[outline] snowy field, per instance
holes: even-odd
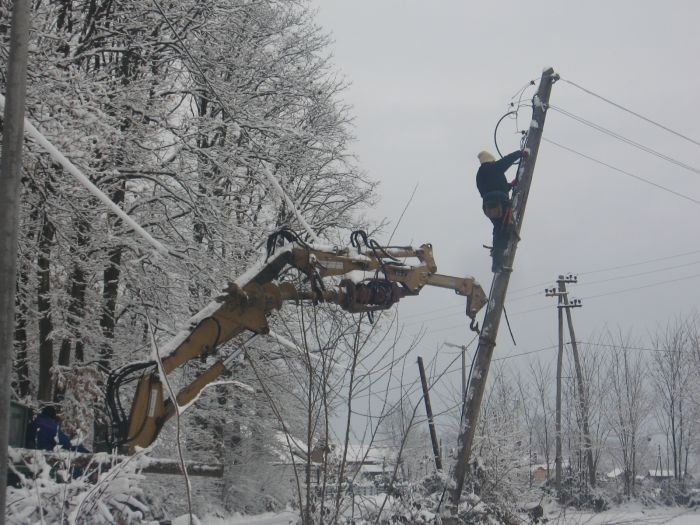
[[[246,524],[255,525],[288,525],[296,523],[298,516],[297,512],[288,511],[280,513],[266,513],[254,516],[241,516],[226,518],[208,518],[206,517],[201,520],[202,525],[242,525]]]
[[[598,525],[630,525],[634,524],[665,525],[689,525],[700,524],[700,512],[696,509],[670,508],[644,509],[638,507],[619,508],[596,514],[573,512],[559,518],[550,520],[549,523],[565,524]]]
[[[597,514],[570,512],[556,516],[550,515],[548,523],[559,525],[567,524],[580,525],[632,525],[636,524],[655,525],[700,525],[700,511],[680,508],[670,508],[644,509],[638,506],[618,508]],[[202,525],[288,525],[296,523],[298,515],[290,511],[279,513],[267,513],[256,516],[240,516],[228,518],[205,518],[201,520]]]

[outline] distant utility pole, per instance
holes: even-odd
[[[562,403],[562,380],[563,358],[563,350],[564,346],[563,339],[563,312],[561,306],[563,305],[562,294],[555,288],[545,289],[545,297],[558,297],[558,346],[556,376],[556,402],[555,425],[555,484],[558,498],[561,499],[562,463],[562,437],[561,433]]]
[[[429,428],[436,468],[438,471],[442,471],[442,461],[439,443],[437,439],[433,416],[429,395],[429,390],[428,386],[422,358],[420,355],[417,359],[422,386],[424,400],[426,408],[426,413],[428,418]]]
[[[593,457],[592,442],[589,427],[589,403],[578,350],[577,342],[574,330],[570,309],[573,307],[582,307],[581,300],[574,300],[569,303],[568,294],[566,288],[566,283],[577,283],[577,277],[570,275],[565,278],[561,275],[557,281],[559,290],[562,295],[563,303],[563,308],[566,314],[576,373],[583,433],[586,450],[586,456],[589,478],[589,483],[591,487],[595,487],[596,483],[596,472]]]
[[[28,50],[30,0],[14,0],[9,53],[6,74],[6,102],[2,125],[3,133],[0,166],[0,525],[5,523],[7,468],[10,412],[10,387],[14,339],[16,268],[18,228],[20,175],[22,155]]]
[[[533,98],[533,112],[525,146],[529,151],[529,157],[521,161],[517,176],[518,184],[512,206],[513,210],[514,232],[504,253],[504,269],[495,275],[490,296],[476,353],[472,376],[464,400],[464,406],[458,445],[459,451],[453,475],[453,485],[450,491],[450,500],[453,516],[459,503],[467,472],[481,405],[495,344],[508,285],[523,222],[526,205],[543,130],[552,86],[559,77],[551,67],[543,72],[537,93]]]
[[[467,375],[466,370],[466,353],[468,349],[468,345],[459,345],[448,342],[444,342],[445,346],[461,349],[461,391],[462,399],[464,399],[466,394]]]
[[[569,301],[566,284],[577,283],[577,277],[570,274],[566,276],[560,275],[557,281],[557,288],[550,288],[545,290],[545,296],[558,297],[558,322],[559,348],[557,364],[556,403],[556,480],[557,490],[560,494],[561,486],[561,384],[563,351],[563,311],[566,313],[576,372],[581,420],[586,450],[587,466],[589,473],[589,482],[591,486],[595,487],[595,466],[593,460],[592,444],[589,431],[588,412],[588,403],[586,391],[570,309],[582,306],[581,300],[575,299]]]

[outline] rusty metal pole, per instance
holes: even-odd
[[[480,410],[503,307],[512,268],[523,222],[524,214],[540,143],[552,86],[558,77],[550,67],[543,72],[537,93],[533,99],[533,113],[525,145],[530,153],[529,157],[521,162],[518,172],[518,189],[513,198],[513,210],[514,232],[504,254],[504,270],[495,275],[479,341],[474,368],[464,402],[464,417],[461,426],[458,445],[459,449],[457,460],[453,474],[453,486],[450,492],[451,512],[455,513],[460,500],[465,478],[467,473]]]
[[[10,408],[10,384],[13,359],[17,244],[18,230],[20,175],[23,141],[30,12],[30,0],[15,0],[13,7],[9,54],[6,73],[6,100],[2,125],[2,148],[0,164],[0,525],[5,524],[6,494]]]
[[[429,391],[425,372],[422,357],[419,356],[417,359],[420,375],[423,390],[423,394],[429,426],[430,434],[436,467],[437,471],[442,471],[442,462],[440,449],[436,434],[432,410],[429,397]]]

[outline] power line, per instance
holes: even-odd
[[[693,144],[700,146],[700,142],[697,141],[681,133],[659,123],[632,110],[610,100],[572,81],[561,79],[565,82],[583,91],[588,94],[597,98],[647,122],[660,128]]]
[[[549,108],[562,114],[582,124],[592,128],[604,134],[614,138],[643,151],[696,174],[700,174],[700,170],[683,162],[655,150],[649,147],[632,140],[620,134],[559,107],[550,104]]]
[[[616,280],[632,278],[664,271],[672,270],[700,264],[700,261],[694,261],[692,262],[668,267],[660,268],[643,272],[639,272],[634,274],[627,274],[622,276],[603,279],[595,281],[579,282],[577,286],[584,286],[598,284]]]
[[[614,277],[591,281],[578,282],[578,286],[589,286],[617,280],[626,279],[672,270],[700,264],[700,261],[692,261],[692,262],[650,270],[648,271],[631,274],[627,274],[622,276]],[[539,295],[540,291],[510,300],[513,302],[525,299]],[[585,272],[577,274],[580,275],[589,274],[594,272]],[[636,264],[623,266],[623,267],[632,266],[644,263],[634,263]]]
[[[506,360],[521,356],[528,355],[559,347],[557,345],[551,345],[549,346],[530,351],[514,354],[507,356],[497,358],[493,358],[492,361]],[[566,343],[569,344],[571,343]]]
[[[634,287],[617,290],[599,294],[581,297],[581,299],[591,299],[624,293],[641,289],[644,289],[656,286],[700,277],[700,274],[695,274],[688,276],[684,276],[679,278],[671,279]],[[511,313],[511,316],[516,316],[550,308],[551,308],[550,304],[545,306],[524,310]],[[428,330],[423,333],[426,334],[437,332],[464,326],[464,324],[458,324],[432,330]]]
[[[639,176],[604,162],[585,154],[563,145],[545,137],[542,137],[542,140],[582,157],[609,168],[613,170],[660,189],[694,203],[700,205],[700,201],[671,189],[652,182]]]
[[[589,286],[612,281],[617,281],[623,279],[628,279],[651,274],[677,269],[700,264],[700,260],[677,265],[664,267],[637,273],[603,279],[591,281],[587,281],[578,283],[579,286]],[[540,291],[535,292],[508,300],[511,303],[534,297],[540,294]],[[578,274],[583,275],[584,273]]]
[[[586,272],[579,272],[578,275],[588,275],[596,273],[600,273],[610,271],[632,267],[670,259],[677,258],[700,253],[700,250],[694,250],[692,251],[658,258],[650,259],[643,261],[610,267],[590,271]]]
[[[665,352],[668,350],[657,348],[648,348],[644,347],[630,346],[622,344],[617,345],[613,344],[596,343],[585,341],[579,341],[579,344],[592,346],[599,347],[604,347],[620,349],[625,350],[634,350],[654,352]]]
[[[633,267],[700,253],[700,249],[688,252],[621,265],[584,272],[578,272],[578,275],[588,275]],[[670,266],[633,274],[625,275],[621,277],[608,278],[595,281],[587,281],[579,283],[580,286],[587,286],[604,283],[609,281],[642,276],[700,264],[700,261],[693,261],[693,262]],[[463,309],[463,305],[452,305],[432,310],[428,313],[421,312],[404,316],[403,319],[408,319],[419,318],[429,315],[448,310]],[[408,323],[403,326],[411,326],[417,324],[459,315],[463,315],[461,311],[436,317],[431,317]],[[539,291],[508,300],[509,304],[526,299],[538,296],[541,292]],[[530,286],[517,290],[511,293],[516,293],[536,288],[540,288],[548,284],[551,281],[547,281],[540,284]],[[534,311],[545,308],[538,308],[534,310],[527,310],[526,312]]]
[[[572,118],[641,149],[696,173],[700,174],[699,170],[624,137],[618,134],[560,108],[550,105],[550,107]],[[544,137],[543,140],[561,148],[631,177],[690,201],[700,205],[700,201],[611,165]],[[700,253],[700,249],[691,252],[618,266],[606,269],[594,270],[580,274],[588,274],[640,265],[696,253]],[[452,305],[432,310],[428,315],[455,309],[462,305]],[[533,285],[510,292],[514,294],[549,284],[548,281],[541,284]],[[692,265],[698,262],[662,269],[636,274],[641,275]],[[418,322],[424,322],[459,315],[455,313],[426,319]],[[424,317],[424,313],[408,314],[405,319]],[[428,331],[426,333],[445,330],[461,326],[461,324]],[[526,295],[512,299],[510,302],[529,298],[535,295],[531,293]],[[542,309],[538,308],[517,313],[524,313]],[[519,93],[525,90],[527,85]],[[596,282],[606,282],[606,280]]]
[[[631,291],[648,288],[664,284],[686,280],[695,278],[700,277],[700,273],[692,275],[658,282],[645,285],[613,291],[595,295],[590,296],[582,297],[582,299],[589,299],[602,297],[621,293],[625,293]]]
[[[588,275],[596,273],[600,273],[642,265],[686,256],[700,253],[700,250],[695,250],[678,254],[677,254],[630,263],[583,272],[575,272],[579,275]],[[514,294],[530,290],[536,288],[540,288],[549,284],[552,281],[546,281],[533,285],[529,285],[511,292],[511,294]],[[657,271],[662,271],[666,269],[661,269]]]

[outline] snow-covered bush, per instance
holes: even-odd
[[[149,509],[138,499],[141,494],[138,484],[142,477],[138,470],[138,460],[130,460],[119,463],[109,462],[109,456],[99,454],[87,463],[78,453],[55,453],[48,461],[44,454],[37,451],[32,457],[23,456],[16,450],[10,449],[11,463],[22,467],[10,466],[17,482],[7,490],[7,523],[14,525],[41,523],[76,525],[83,524],[97,525],[119,523],[126,525],[142,523]]]
[[[95,367],[82,365],[64,366],[56,365],[51,368],[52,377],[56,390],[61,392],[61,425],[65,432],[72,436],[89,436],[92,431],[95,417],[95,407],[101,406],[104,397],[103,386],[105,382],[105,374]]]

